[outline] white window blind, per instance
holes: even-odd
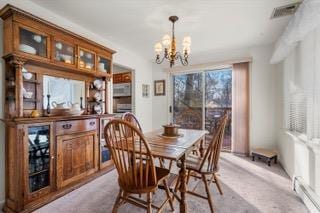
[[[290,99],[289,106],[289,117],[288,130],[296,132],[306,134],[307,128],[307,98],[308,94],[306,92],[302,91],[293,91],[295,92],[291,92],[289,99]]]

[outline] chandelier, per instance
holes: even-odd
[[[179,59],[182,65],[186,66],[187,64],[188,66],[188,59],[190,52],[191,41],[191,37],[189,36],[184,37],[182,45],[183,45],[183,49],[182,53],[178,52],[176,48],[176,40],[174,32],[175,22],[179,20],[177,16],[170,16],[168,20],[172,22],[172,34],[171,38],[170,35],[165,35],[162,40],[162,45],[160,42],[155,44],[155,48],[156,58],[155,63],[160,64],[166,59],[170,62],[170,67],[174,67],[175,61]],[[162,51],[162,47],[164,47],[164,51],[163,56],[164,57],[160,58],[160,55]]]

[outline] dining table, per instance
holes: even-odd
[[[179,136],[173,137],[163,136],[163,129],[159,129],[149,132],[145,133],[144,135],[150,147],[152,155],[157,158],[172,160],[181,163],[178,178],[180,178],[180,185],[179,189],[180,193],[180,197],[176,197],[180,204],[180,212],[188,212],[187,208],[186,197],[187,188],[186,159],[188,154],[197,148],[199,148],[200,154],[203,155],[203,145],[207,131],[203,130],[187,129],[179,129]]]

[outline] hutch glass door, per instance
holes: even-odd
[[[36,33],[30,30],[20,27],[19,30],[19,50],[26,53],[43,57],[45,58],[49,56],[47,51],[48,50],[47,41],[48,37],[41,34]]]
[[[74,54],[75,56],[75,50],[74,46],[65,42],[55,40],[54,43],[54,57],[55,61],[62,62],[66,64],[74,65],[75,64],[75,60]]]
[[[51,143],[50,139],[51,131],[50,125],[45,125],[41,126],[31,126],[27,127],[28,149],[28,171],[29,193],[33,193],[40,190],[50,186],[50,161]]]
[[[104,135],[104,129],[107,124],[111,121],[111,118],[101,118],[100,121],[101,122],[100,125],[101,130],[100,131],[100,168],[104,168],[112,164],[111,159],[111,154],[108,148],[106,147],[106,143]]]

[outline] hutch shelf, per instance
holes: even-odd
[[[113,117],[109,112],[110,99],[108,90],[112,73],[112,58],[114,51],[26,12],[11,5],[6,5],[0,12],[0,16],[3,20],[4,40],[4,50],[3,58],[5,62],[5,118],[1,119],[6,125],[6,198],[4,212],[30,212],[107,172],[113,167],[109,151],[105,146],[103,131],[104,127]],[[53,113],[59,110],[51,108],[51,98],[58,102],[58,98],[52,95],[56,92],[49,79],[61,79],[67,82],[73,82],[71,104],[78,105],[74,102],[81,102],[81,114],[75,116]],[[68,91],[56,89],[61,93]],[[97,82],[101,85],[97,88]]]

